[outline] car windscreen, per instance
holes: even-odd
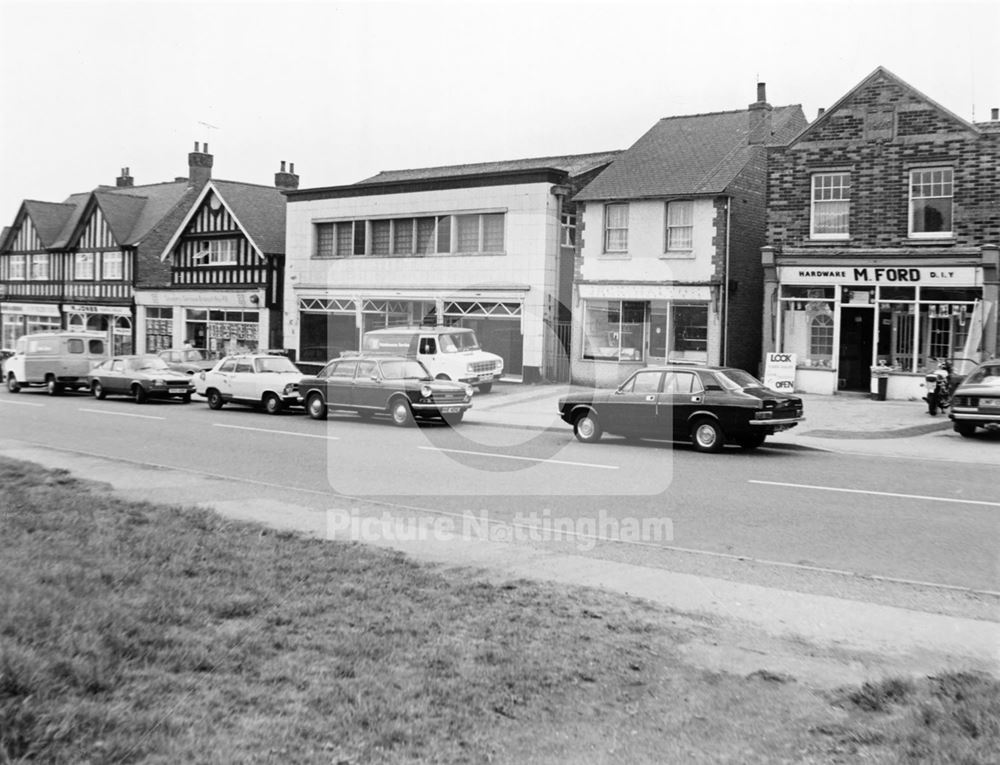
[[[183,361],[190,362],[194,362],[205,361],[207,358],[201,350],[195,349],[189,349],[182,352]]]
[[[258,372],[291,373],[299,372],[298,368],[286,357],[282,356],[260,358],[255,361],[255,367]]]
[[[723,370],[719,370],[714,373],[724,388],[735,390],[746,388],[761,388],[765,387],[761,381],[748,373],[740,369],[732,369],[728,368]]]
[[[1000,366],[983,366],[978,369],[973,371],[965,380],[963,384],[976,384],[1000,387]]]
[[[415,379],[420,380],[429,379],[432,377],[420,361],[402,360],[396,361],[385,361],[381,363],[382,374],[385,379]]]
[[[457,352],[479,350],[480,346],[475,336],[474,332],[450,332],[441,334],[439,337],[440,348],[442,352],[449,353],[453,353]]]

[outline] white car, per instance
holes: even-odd
[[[237,403],[252,406],[261,406],[268,414],[279,414],[285,407],[299,404],[298,389],[303,374],[287,357],[267,354],[245,354],[225,357],[212,369],[194,375],[196,393],[207,398],[209,408],[220,409],[226,403]]]

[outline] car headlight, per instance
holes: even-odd
[[[468,363],[466,369],[467,373],[474,373],[474,364],[470,363]]]
[[[471,399],[474,393],[475,388],[474,390],[473,386],[466,384],[465,387],[465,391],[466,397]]]
[[[153,385],[156,386],[162,387],[165,385],[165,381],[161,378],[157,378],[153,380]]]
[[[291,395],[296,392],[298,387],[297,383],[289,383],[284,386],[283,393],[285,395]]]
[[[420,394],[422,398],[430,398],[432,395],[432,387],[428,384],[421,385]]]

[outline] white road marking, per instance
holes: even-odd
[[[165,417],[156,416],[114,411],[98,409],[80,408],[79,411],[107,415],[148,419],[159,420],[165,420]]]
[[[500,459],[506,459],[539,462],[571,466],[613,470],[618,470],[620,466],[577,462],[550,459],[498,454],[491,452],[481,452],[453,449],[446,449],[434,447],[420,446],[419,449],[448,453],[454,453],[478,456],[485,456]]]
[[[0,399],[0,404],[6,404],[24,406],[41,407],[45,406],[45,404],[22,401],[18,401],[4,400]]]
[[[272,434],[293,436],[329,440],[341,440],[336,436],[328,436],[288,431],[284,431],[265,428],[261,428],[213,423],[214,427],[260,432]]]
[[[749,480],[750,483],[791,488],[808,489],[843,493],[864,494],[868,495],[940,502],[978,505],[994,507],[1000,507],[1000,502],[925,495],[920,495],[834,487],[788,483],[756,480]]]

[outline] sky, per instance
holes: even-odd
[[[432,2],[212,1],[201,2],[0,0],[0,225],[11,225],[23,199],[62,201],[71,194],[114,182],[122,167],[129,167],[137,186],[187,175],[187,155],[198,141],[208,143],[215,178],[271,185],[281,161],[293,162],[303,189],[353,183],[385,170],[626,149],[661,117],[740,109],[756,99],[756,82],[765,82],[772,105],[801,104],[810,122],[881,65],[965,120],[985,121],[1000,102],[1000,3],[996,0],[826,0],[786,0],[665,2],[560,0]]]

